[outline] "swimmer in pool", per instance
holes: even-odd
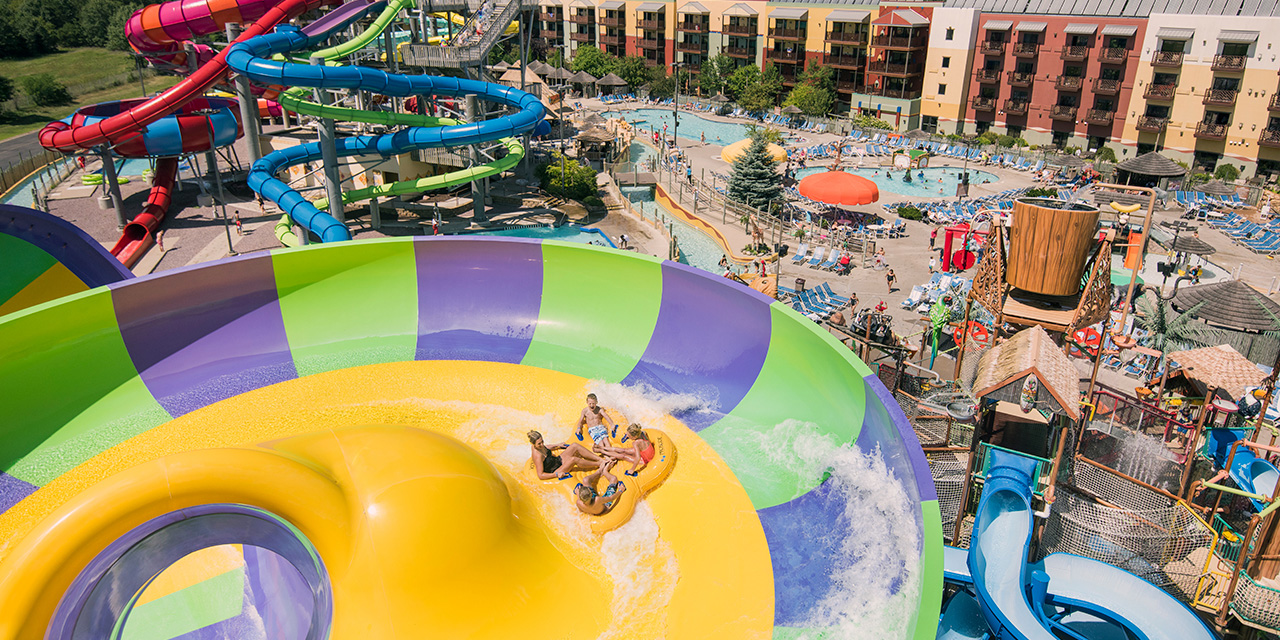
[[[584,438],[583,430],[585,426],[592,443],[592,451],[600,455],[612,445],[609,438],[610,428],[616,431],[617,423],[603,408],[598,406],[598,400],[596,394],[590,393],[586,398],[587,405],[582,411],[576,426],[575,434],[580,441]],[[605,419],[609,424],[609,428],[604,425]]]
[[[534,429],[526,433],[531,445],[535,473],[541,480],[566,479],[572,471],[584,471],[598,469],[602,462],[602,459],[580,444],[574,443],[545,444],[542,434]],[[555,451],[563,451],[559,456]]]
[[[575,490],[576,496],[575,504],[580,511],[588,515],[602,515],[606,513],[616,505],[618,500],[626,490],[626,486],[609,471],[616,464],[618,460],[610,460],[576,486]],[[598,483],[603,478],[607,484],[603,493],[597,492]]]
[[[627,437],[632,443],[632,447],[613,447],[605,453],[611,458],[632,463],[631,469],[627,470],[625,474],[634,476],[651,462],[656,451],[648,436],[643,430],[639,424],[631,424],[626,431]]]

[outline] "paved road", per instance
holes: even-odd
[[[38,141],[38,130],[6,140],[0,142],[0,167],[6,166],[11,163],[17,163],[21,159],[34,154],[38,154],[43,150]]]

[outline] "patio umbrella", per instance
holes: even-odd
[[[801,194],[813,200],[833,205],[863,205],[875,202],[879,199],[879,191],[877,185],[868,179],[841,171],[828,171],[812,174],[801,180],[798,189]]]
[[[782,109],[782,113],[791,115],[795,115],[803,113],[803,110],[798,107],[794,105],[790,105]]]
[[[1190,309],[1201,302],[1205,303],[1193,315],[1201,320],[1224,328],[1241,331],[1263,331],[1280,329],[1275,319],[1280,317],[1280,305],[1245,283],[1238,280],[1198,285],[1180,289],[1172,302],[1173,307],[1181,313],[1188,313]]]
[[[1171,249],[1176,252],[1185,253],[1195,255],[1211,255],[1217,251],[1214,247],[1201,239],[1193,236],[1177,236]]]
[[[596,82],[598,85],[605,86],[625,86],[629,83],[612,73],[611,72]]]
[[[751,143],[751,139],[748,138],[732,144],[723,149],[721,155],[722,159],[727,162],[732,163],[747,150]],[[786,150],[777,144],[769,143],[767,149],[774,159],[780,162],[785,162],[787,158]]]
[[[1202,193],[1213,195],[1231,195],[1236,193],[1236,189],[1226,184],[1221,180],[1215,179],[1198,186],[1195,190]]]
[[[721,92],[719,92],[715,95],[709,99],[713,102],[722,103],[726,103],[731,100]]]

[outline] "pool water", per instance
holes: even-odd
[[[679,262],[719,275],[722,271],[719,262],[724,252],[717,242],[702,232],[674,218],[654,200],[652,187],[622,187],[621,191],[632,203],[636,210],[647,220],[655,220],[661,213],[661,219],[668,224],[673,224],[672,230],[680,251]]]
[[[479,232],[473,235],[546,239],[600,245],[613,247],[615,245],[601,232],[574,225],[564,225],[559,227],[540,227],[518,228],[495,231],[489,231]]]
[[[954,198],[963,168],[955,167],[935,167],[912,170],[913,183],[902,182],[903,171],[881,167],[864,167],[855,169],[846,169],[847,172],[866,178],[876,183],[881,191],[900,195],[923,198]],[[969,168],[970,185],[981,185],[985,181],[995,183],[1000,179],[992,173]],[[824,167],[809,167],[795,171],[798,178],[829,170]],[[921,172],[924,176],[923,180],[918,177]]]
[[[711,121],[686,112],[680,112],[678,137],[690,141],[699,141],[702,133],[706,133],[706,141],[710,144],[725,146],[747,138],[747,130],[744,124]],[[606,111],[601,114],[605,118],[620,117],[636,125],[637,135],[651,135],[652,129],[661,132],[664,124],[668,126],[668,133],[674,125],[673,111],[661,109],[640,109],[627,111]]]
[[[633,141],[630,146],[630,156],[629,161],[640,166],[641,169],[646,169],[645,164],[657,157],[657,153],[651,146],[637,141]]]

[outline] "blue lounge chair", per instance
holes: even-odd
[[[792,259],[793,264],[799,264],[805,261],[809,249],[809,245],[806,243],[802,243],[797,249],[795,254]]]
[[[826,248],[820,246],[814,249],[812,259],[809,261],[807,266],[811,267],[815,267],[821,263],[825,254]]]

